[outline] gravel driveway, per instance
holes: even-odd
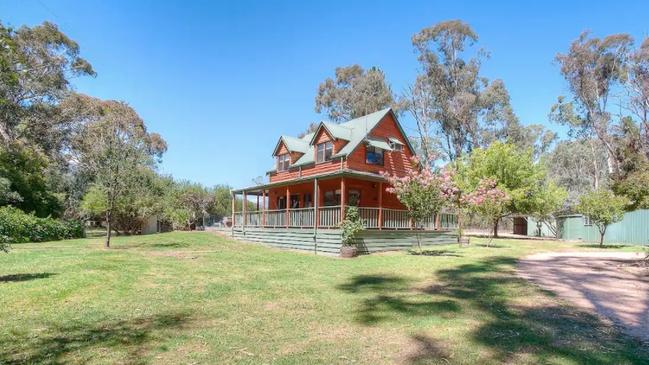
[[[635,261],[644,256],[638,253],[576,252],[548,253],[532,255],[521,260],[518,267],[518,274],[580,307],[596,312],[612,321],[623,328],[625,332],[644,341],[649,341],[649,272],[647,268],[638,266]]]

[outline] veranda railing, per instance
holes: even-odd
[[[320,207],[318,213],[319,217],[318,226],[325,228],[334,228],[339,226],[340,222],[341,210],[341,206],[326,206],[324,207]]]
[[[408,216],[408,212],[405,210],[387,209],[383,209],[383,227],[390,229],[406,229],[411,228],[411,222]]]
[[[315,213],[313,208],[301,208],[297,209],[289,209],[290,215],[289,227],[301,227],[308,228],[314,226],[315,218]]]
[[[245,225],[249,227],[272,227],[313,228],[317,220],[318,228],[338,228],[341,221],[341,206],[326,206],[318,208],[317,215],[314,208],[306,208],[250,211],[245,213],[235,211],[234,218],[234,225],[238,227],[243,226],[245,217]],[[359,215],[366,229],[420,229],[431,230],[435,229],[436,220],[435,215],[417,222],[416,227],[408,217],[408,212],[403,210],[369,207],[358,207]],[[446,213],[441,213],[439,219],[440,229],[451,229],[457,227],[457,215]]]
[[[368,207],[359,207],[358,209],[360,217],[362,221],[365,228],[371,229],[375,228],[379,228],[379,214],[380,208]]]

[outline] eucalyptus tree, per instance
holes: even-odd
[[[95,72],[89,62],[79,56],[79,45],[64,34],[53,23],[45,22],[40,25],[32,27],[9,28],[0,23],[0,82],[0,141],[7,143],[22,139],[37,143],[46,151],[50,145],[56,145],[56,138],[61,135],[56,131],[60,126],[56,125],[50,117],[58,103],[70,93],[70,79],[77,76],[94,76]]]
[[[595,138],[600,142],[606,151],[607,159],[607,170],[610,175],[619,172],[619,165],[612,133],[614,125],[609,103],[615,92],[626,82],[628,75],[628,62],[633,40],[628,34],[615,34],[601,38],[591,37],[588,32],[584,32],[571,44],[567,53],[557,55],[556,59],[561,67],[561,73],[567,82],[571,93],[571,100],[561,96],[552,108],[550,118],[570,128],[573,135],[577,135],[586,139]]]
[[[480,75],[481,63],[488,56],[483,50],[474,48],[478,40],[478,36],[468,24],[458,20],[450,20],[423,29],[411,38],[421,66],[421,71],[414,84],[410,86],[406,94],[407,108],[413,116],[416,122],[422,150],[425,159],[430,160],[436,147],[443,150],[447,159],[454,161],[474,148],[482,145],[485,138],[494,135],[494,130],[501,132],[519,124],[510,104],[509,95],[502,80],[491,81]]]
[[[569,209],[577,204],[579,196],[589,191],[603,187],[609,186],[609,177],[606,169],[607,157],[605,149],[599,141],[595,139],[577,139],[575,140],[559,142],[544,160],[548,168],[549,177],[568,192],[565,209]]]
[[[84,97],[85,108],[88,112],[88,118],[76,138],[75,150],[78,154],[77,159],[81,167],[91,173],[94,178],[94,186],[102,191],[106,198],[105,216],[107,231],[105,246],[110,247],[111,234],[118,202],[125,194],[141,185],[143,170],[152,169],[166,150],[166,143],[157,133],[149,133],[144,123],[135,111],[125,103],[111,100],[107,101]]]
[[[639,120],[641,128],[641,142],[645,155],[649,158],[649,38],[648,36],[636,51],[631,54],[629,72],[629,80],[626,85],[629,93],[628,108],[635,117]]]
[[[39,216],[58,216],[61,212],[62,205],[68,206],[68,189],[63,183],[74,180],[70,175],[72,167],[66,157],[66,151],[71,151],[70,138],[78,118],[70,118],[65,101],[73,94],[70,84],[73,77],[95,75],[93,68],[85,59],[81,58],[78,44],[61,32],[56,25],[48,22],[32,27],[25,26],[15,29],[0,23],[0,179],[9,180],[9,189],[21,197],[19,201],[12,197],[12,204],[28,212],[34,212]]]
[[[388,107],[399,108],[399,106],[382,70],[376,67],[366,70],[357,64],[345,67],[339,67],[335,69],[335,78],[327,78],[319,85],[315,101],[315,111],[319,113],[325,112],[330,120],[337,122],[342,122],[368,114]]]

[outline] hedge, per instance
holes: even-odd
[[[0,207],[0,243],[14,243],[37,242],[50,241],[74,238],[80,238],[85,236],[84,225],[78,221],[68,221],[49,218],[40,218],[36,217],[32,214],[25,213],[19,209],[12,207]]]

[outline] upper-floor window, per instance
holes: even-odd
[[[403,149],[403,143],[397,139],[393,137],[389,137],[388,140],[389,140],[389,144],[393,151],[401,152]]]
[[[333,143],[331,142],[324,142],[316,145],[317,149],[316,147],[317,152],[316,161],[319,162],[324,162],[330,160],[333,153]]]
[[[376,165],[382,165],[384,164],[383,155],[383,151],[382,149],[371,146],[367,146],[366,149],[366,162],[367,164]]]
[[[290,162],[290,158],[289,154],[283,154],[278,156],[277,157],[277,167],[278,171],[284,171],[288,170]]]

